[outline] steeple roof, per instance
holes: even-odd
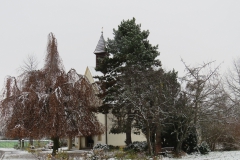
[[[105,43],[103,35],[103,31],[102,33],[99,40],[95,50],[94,52],[95,53],[93,54],[102,53],[106,52],[105,47]]]

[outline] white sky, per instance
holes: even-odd
[[[137,23],[142,25],[142,29],[150,31],[149,39],[151,44],[155,45],[159,44],[160,59],[165,69],[170,69],[174,68],[182,74],[184,67],[180,60],[181,56],[188,64],[195,64],[215,60],[219,63],[224,62],[221,69],[225,70],[231,63],[232,59],[237,57],[240,52],[240,0],[234,0],[156,0],[146,1],[140,0],[90,0],[86,1],[78,0],[65,1],[53,0],[47,0],[35,1],[31,0],[11,1],[2,1],[0,3],[0,89],[4,82],[4,78],[8,75],[14,76],[18,75],[17,70],[29,54],[34,54],[40,62],[39,68],[42,67],[46,51],[47,40],[47,36],[50,32],[54,33],[58,41],[58,50],[66,70],[67,71],[74,67],[80,74],[84,74],[86,66],[95,66],[95,56],[93,53],[101,34],[101,28],[103,27],[105,40],[108,38],[113,38],[113,28],[117,28],[121,21],[135,17]]]

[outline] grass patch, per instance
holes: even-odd
[[[14,148],[14,146],[18,145],[18,140],[0,140],[0,148]]]
[[[19,145],[19,141],[17,140],[0,140],[0,148],[13,148],[18,145]],[[50,140],[35,140],[34,139],[33,144],[36,148],[40,148],[45,146],[49,141]],[[30,146],[28,145],[30,144],[29,140],[25,140],[24,143],[24,147]]]

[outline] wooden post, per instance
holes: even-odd
[[[22,145],[21,144],[21,139],[19,139],[19,147],[20,149]]]
[[[107,121],[107,113],[105,113],[105,142],[108,146],[108,137],[107,132],[108,134],[107,129],[107,124],[108,126]]]
[[[68,137],[68,150],[72,149],[72,137]]]
[[[23,140],[22,138],[21,143],[22,141],[21,148],[24,149],[24,139]]]

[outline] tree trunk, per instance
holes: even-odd
[[[160,151],[161,153],[161,131],[159,126],[157,126],[156,134],[155,141],[155,155],[157,155]]]
[[[59,147],[60,149],[59,137],[54,137],[52,138],[53,144],[53,148],[52,155],[55,156],[56,155],[56,151],[57,151]]]
[[[180,140],[177,144],[176,148],[176,152],[177,156],[179,156],[181,152],[183,140]]]
[[[19,142],[19,147],[20,149],[22,145],[21,144],[21,140],[20,138],[18,144]]]
[[[188,129],[184,129],[182,133],[177,132],[176,135],[177,142],[176,151],[177,156],[179,156],[182,150],[182,146],[183,142],[187,135],[187,131],[186,130]]]
[[[128,145],[132,143],[131,134],[131,128],[132,130],[131,126],[131,122],[129,119],[126,126],[126,142],[125,140],[126,145]]]
[[[23,150],[24,148],[24,139],[21,140],[21,146]]]
[[[30,137],[29,141],[31,146],[33,146],[33,139]]]
[[[128,108],[128,115],[126,125],[126,142],[125,140],[126,144],[127,145],[128,145],[132,143],[131,134],[132,126],[132,122],[133,118],[131,117],[132,113],[131,112],[131,108]]]
[[[151,140],[150,135],[151,137],[150,130],[150,129],[148,125],[146,127],[146,135],[148,147],[148,151],[150,155],[153,155],[152,148]]]

